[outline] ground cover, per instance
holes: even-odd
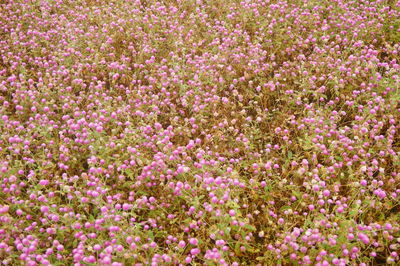
[[[399,263],[400,237],[400,27],[400,1],[296,0],[168,0],[164,1],[116,0],[105,1],[85,0],[2,0],[0,4],[0,260],[5,265],[350,265],[382,265]]]

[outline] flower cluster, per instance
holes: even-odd
[[[145,0],[11,0],[0,2],[0,259],[4,265],[227,265],[352,265],[397,264],[400,260],[400,1],[396,0],[240,0]]]

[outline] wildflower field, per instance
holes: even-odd
[[[400,265],[400,0],[159,0],[0,0],[0,265],[271,265]]]

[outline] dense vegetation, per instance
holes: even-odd
[[[369,0],[168,0],[159,2],[147,0],[2,0],[0,6],[0,258],[3,264],[14,265],[275,265],[371,265],[400,263],[400,0]]]

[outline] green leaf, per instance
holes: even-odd
[[[301,198],[302,194],[300,192],[293,190],[292,192],[295,197],[299,199]]]
[[[241,247],[240,242],[236,242],[235,247],[234,249],[237,256],[239,256],[239,253],[241,255],[240,245]]]
[[[379,216],[379,221],[384,221],[385,219],[385,214],[383,213],[382,212]]]
[[[242,227],[252,231],[256,231],[256,228],[254,226],[247,224]]]
[[[284,211],[292,208],[291,206],[284,206],[280,208],[280,211]]]
[[[353,217],[357,215],[358,214],[358,210],[359,209],[355,208],[353,209],[349,212],[349,214],[352,218]]]
[[[256,253],[260,251],[259,249],[255,249],[251,247],[249,247],[245,249],[247,250],[247,251],[251,253]]]
[[[264,191],[266,192],[270,192],[272,189],[272,187],[269,183],[268,185],[264,187]]]
[[[341,162],[343,161],[343,158],[339,156],[335,156],[335,159]]]
[[[230,235],[230,230],[227,228],[226,227],[224,231],[225,235]]]

